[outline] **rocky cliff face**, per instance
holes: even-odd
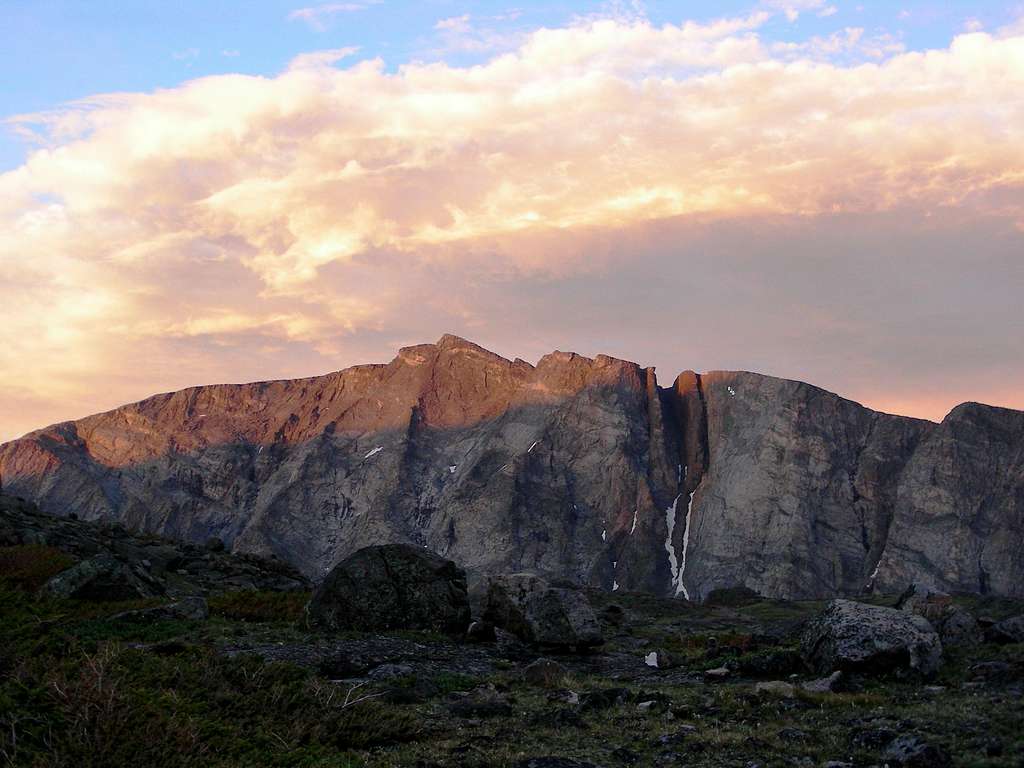
[[[614,589],[634,589],[702,598],[713,588],[743,584],[765,595],[795,597],[850,595],[872,588],[896,591],[913,579],[941,589],[1024,595],[1024,413],[971,404],[958,407],[940,424],[880,414],[806,384],[747,373],[681,374],[671,386],[659,387],[653,371],[625,361],[555,352],[536,364],[506,360],[462,339],[446,335],[436,344],[406,348],[388,365],[361,366],[311,379],[195,388],[156,397],[102,414],[47,428],[0,447],[0,481],[6,491],[30,498],[48,512],[120,520],[128,526],[195,541],[218,535],[237,551],[278,555],[316,579],[351,552],[369,544],[407,542],[427,547],[475,572],[533,571]]]

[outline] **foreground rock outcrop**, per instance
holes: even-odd
[[[793,598],[852,596],[869,591],[898,593],[914,580],[944,591],[1024,596],[1024,533],[1019,520],[1024,488],[1024,413],[970,403],[957,407],[940,424],[882,414],[806,384],[743,372],[683,373],[665,387],[652,370],[623,360],[555,352],[532,364],[502,358],[464,340],[447,335],[436,343],[406,348],[388,365],[365,365],[310,379],[192,388],[44,429],[0,447],[0,482],[7,491],[34,500],[47,512],[120,522],[130,528],[198,542],[217,536],[232,551],[278,556],[319,581],[342,559],[365,546],[400,542],[431,549],[475,574],[527,571],[611,590],[640,590],[701,600],[716,588],[744,587],[764,596]]]
[[[528,642],[544,646],[566,649],[584,649],[599,645],[603,642],[602,630],[596,616],[585,595],[575,589],[552,586],[535,575],[519,573],[494,577],[489,586],[484,616],[486,620]]]
[[[452,562],[424,549],[401,544],[367,547],[357,552],[335,567],[314,593],[308,611],[311,624],[329,630],[383,631],[400,629],[441,631],[452,635],[464,633],[470,622],[470,610],[465,573]]]
[[[43,513],[33,503],[0,493],[0,547],[40,545],[65,552],[71,557],[71,565],[43,585],[42,592],[52,597],[100,600],[120,600],[160,596],[182,597],[238,590],[287,591],[308,589],[310,583],[288,563],[245,554],[235,554],[153,536],[129,533],[122,525],[82,521]]]
[[[941,663],[942,647],[938,634],[924,617],[905,611],[844,600],[834,600],[823,614],[809,623],[801,639],[801,651],[808,666],[817,672],[826,674],[837,670],[871,675],[912,673],[928,679],[935,675]]]

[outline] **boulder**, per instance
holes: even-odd
[[[755,685],[755,693],[760,695],[773,696],[781,698],[793,698],[796,694],[796,689],[793,684],[782,681],[770,681],[766,682],[760,682]]]
[[[975,645],[981,642],[983,638],[983,632],[976,618],[967,610],[957,607],[952,607],[938,620],[936,628],[944,646],[968,646]]]
[[[777,678],[788,675],[800,673],[804,671],[803,661],[798,651],[786,648],[784,649],[773,649],[754,654],[748,654],[738,661],[739,667],[739,672],[745,676],[757,678]]]
[[[938,621],[952,605],[952,599],[950,595],[939,590],[916,583],[912,583],[901,595],[897,601],[895,608],[922,616],[930,621]]]
[[[683,660],[677,656],[662,648],[658,648],[645,654],[644,659],[645,665],[650,667],[662,669],[673,669],[682,666]]]
[[[731,674],[731,670],[726,667],[720,667],[706,670],[703,674],[704,680],[711,682],[717,682],[727,679]]]
[[[185,598],[176,602],[151,608],[129,611],[117,614],[111,620],[146,622],[168,620],[202,621],[209,617],[209,609],[206,599],[199,596]]]
[[[927,619],[937,631],[943,644],[950,646],[974,645],[982,640],[982,631],[977,621],[969,611],[954,604],[951,596],[937,589],[914,583],[907,588],[897,601],[896,608],[921,616]]]
[[[599,623],[586,597],[577,590],[549,586],[543,579],[531,574],[513,574],[494,577],[488,589],[484,618],[528,642],[561,649],[581,649],[603,644],[603,638]]]
[[[463,634],[471,621],[465,573],[452,562],[424,549],[404,544],[370,546],[358,551],[333,568],[324,581],[314,592],[308,611],[311,625],[328,630],[357,629],[371,631],[406,629],[441,631],[450,634]]]
[[[82,561],[54,576],[41,587],[40,594],[57,598],[71,598],[101,601],[118,601],[159,596],[164,592],[162,585],[151,577],[140,567],[133,567],[108,554],[100,554]]]
[[[479,620],[474,620],[470,624],[466,632],[466,641],[473,643],[491,643],[496,642],[497,638],[495,628],[490,622]]]
[[[830,673],[836,670],[866,674],[909,673],[931,678],[937,671],[941,660],[942,646],[938,635],[927,620],[915,614],[896,609],[863,604],[848,600],[834,600],[823,613],[809,623],[801,638],[801,652],[807,665],[820,673]]]
[[[507,697],[490,687],[477,689],[468,693],[456,696],[455,700],[448,704],[448,710],[457,717],[466,718],[475,718],[507,717],[513,714],[513,708]]]
[[[609,604],[600,611],[600,618],[611,626],[618,628],[623,626],[626,621],[626,613],[624,608],[617,604]]]
[[[985,631],[984,635],[985,641],[1000,644],[1008,644],[1024,642],[1024,615],[1021,615],[1000,621],[991,626]]]
[[[530,684],[545,687],[552,687],[562,680],[568,673],[565,667],[550,659],[540,658],[526,666],[523,670],[522,676],[524,681]]]
[[[939,746],[927,742],[916,736],[909,735],[899,737],[892,741],[882,754],[882,760],[888,765],[894,768],[898,766],[906,768],[940,768],[951,765],[951,760],[949,754]]]
[[[842,684],[844,673],[837,670],[830,675],[822,678],[802,683],[800,687],[805,691],[809,693],[830,693],[838,690]]]

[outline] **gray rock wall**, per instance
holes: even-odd
[[[277,555],[317,579],[351,552],[370,544],[405,542],[428,547],[475,573],[531,571],[603,587],[703,598],[714,588],[745,585],[765,595],[788,597],[855,595],[873,587],[897,592],[913,580],[942,589],[1021,595],[1024,535],[1024,413],[973,404],[960,406],[941,424],[880,414],[805,384],[745,372],[683,373],[668,387],[659,387],[653,370],[601,355],[594,359],[557,351],[533,365],[504,359],[461,339],[447,335],[436,344],[403,349],[391,364],[358,367],[312,379],[192,388],[36,432],[0,447],[0,480],[5,490],[34,500],[46,511],[92,519],[117,519],[133,527],[197,542],[217,535],[237,551]]]

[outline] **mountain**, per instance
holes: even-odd
[[[278,556],[316,580],[346,555],[368,544],[399,541],[425,546],[460,563],[472,573],[528,570],[615,590],[639,590],[704,599],[712,589],[742,585],[770,597],[809,598],[900,590],[913,580],[946,590],[1024,596],[1024,413],[971,403],[956,407],[940,424],[879,413],[807,384],[744,372],[684,373],[662,388],[652,369],[609,357],[555,352],[537,362],[510,361],[448,334],[434,344],[407,347],[388,365],[365,365],[310,379],[191,388],[40,430],[0,447],[0,486],[56,514],[122,521],[126,526],[192,541],[220,537],[235,551]]]

